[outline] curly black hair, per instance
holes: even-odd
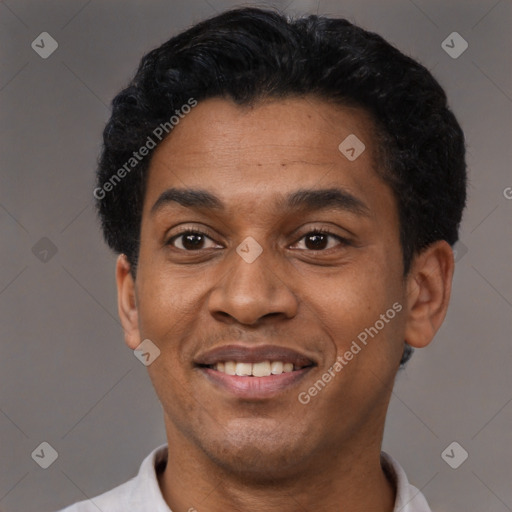
[[[132,82],[113,99],[111,117],[103,133],[103,146],[97,174],[97,187],[94,193],[105,239],[113,250],[126,255],[135,275],[139,246],[139,235],[146,177],[155,145],[155,127],[166,126],[165,135],[172,130],[170,119],[180,113],[182,106],[213,97],[223,97],[245,106],[263,99],[311,95],[341,105],[356,106],[369,113],[374,122],[379,154],[378,171],[394,192],[399,214],[404,273],[408,272],[413,256],[437,240],[445,240],[452,245],[458,240],[458,231],[466,199],[466,172],[464,135],[454,115],[448,107],[445,92],[427,69],[389,44],[381,36],[358,27],[346,20],[311,15],[291,20],[277,11],[252,8],[230,10],[202,22],[176,36],[144,56]],[[406,344],[402,364],[410,357],[411,348]],[[140,158],[138,152],[143,147],[148,156]]]

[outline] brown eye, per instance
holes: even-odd
[[[216,246],[216,244],[205,234],[201,232],[197,231],[187,231],[173,237],[169,240],[168,244],[179,249],[187,251],[192,251],[199,250]],[[208,240],[213,244],[209,247],[204,247]]]
[[[305,245],[308,249],[313,250],[320,250],[325,249],[328,243],[328,235],[322,234],[311,234],[304,237],[305,241]]]
[[[303,241],[305,249],[313,251],[320,251],[334,247],[337,245],[347,245],[348,241],[341,237],[332,233],[325,231],[316,230],[309,233],[302,237],[296,245],[301,243]],[[332,239],[335,242],[331,242]]]

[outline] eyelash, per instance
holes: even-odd
[[[200,251],[205,249],[192,250],[188,250],[174,247],[173,242],[181,237],[185,236],[189,234],[193,234],[203,236],[213,241],[213,239],[206,233],[198,229],[187,229],[170,238],[166,244],[171,246],[178,250],[191,253]],[[319,228],[310,231],[303,235],[294,245],[308,236],[313,234],[330,236],[336,239],[342,245],[350,245],[350,241],[345,238],[335,234],[328,230],[327,229]],[[305,249],[309,252],[326,252],[333,248],[327,249],[321,249],[317,251]]]

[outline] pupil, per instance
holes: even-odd
[[[202,235],[196,234],[186,234],[183,241],[183,246],[187,249],[194,249],[201,245],[203,241],[202,239]],[[192,240],[195,239],[195,241]]]
[[[309,249],[313,250],[317,250],[322,249],[326,247],[326,242],[327,238],[326,235],[320,234],[316,234],[314,235],[309,235],[306,239],[306,245]],[[313,241],[312,246],[312,247],[308,245],[308,241]]]
[[[325,248],[327,239],[326,235],[322,234],[315,234],[313,235],[309,235],[306,239],[306,245],[309,249],[313,250],[317,250]],[[184,236],[183,246],[187,249],[196,249],[202,244],[203,240],[203,236],[199,234],[188,234]]]

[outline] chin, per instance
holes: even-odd
[[[243,428],[233,429],[232,425],[230,431],[221,432],[217,439],[201,440],[202,449],[213,462],[241,481],[246,481],[258,485],[267,485],[296,477],[299,468],[303,470],[309,453],[316,452],[304,442],[307,437],[284,431],[278,428],[273,430],[250,427],[242,424]]]

